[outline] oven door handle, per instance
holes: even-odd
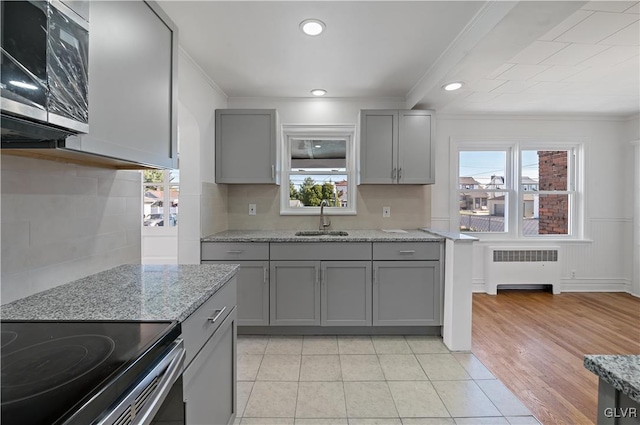
[[[156,414],[178,378],[182,375],[184,366],[185,354],[184,344],[181,339],[174,349],[167,356],[167,358],[171,357],[170,363],[167,369],[152,396],[152,398],[145,403],[145,410],[136,415],[133,424],[147,425],[151,424]]]
[[[179,378],[183,372],[185,355],[184,343],[180,338],[173,343],[173,347],[153,369],[149,372],[148,377],[144,379],[112,410],[102,419],[94,424],[97,425],[113,425],[117,420],[123,416],[128,417],[133,425],[150,425],[163,402],[171,390],[172,386]],[[138,396],[143,393],[153,380],[160,375],[160,380],[146,401],[142,405],[143,408],[138,411],[133,407]]]

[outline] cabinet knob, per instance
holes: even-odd
[[[391,177],[394,181],[396,178],[397,170],[398,169],[394,167],[392,170]]]
[[[207,320],[212,324],[216,322],[221,315],[223,314],[226,309],[226,306],[221,309],[215,310],[214,315],[213,317],[209,317]]]
[[[402,169],[401,166],[398,170],[398,180],[399,182],[402,177]]]

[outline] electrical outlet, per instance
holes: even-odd
[[[385,219],[386,218],[390,217],[391,213],[390,210],[390,206],[383,206],[383,211],[382,215]]]
[[[572,269],[570,273],[571,280],[572,279],[576,279],[576,270],[574,269]]]
[[[256,214],[256,204],[249,204],[249,215],[251,215],[255,216]]]

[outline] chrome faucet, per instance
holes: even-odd
[[[326,232],[327,228],[331,226],[331,222],[329,218],[328,223],[326,219],[325,220],[324,212],[324,208],[325,206],[329,206],[329,204],[327,200],[323,199],[321,202],[320,207],[320,213],[319,230]]]

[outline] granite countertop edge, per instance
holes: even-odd
[[[611,385],[617,390],[628,396],[633,400],[640,403],[640,355],[585,355],[583,363],[584,367]]]
[[[443,241],[445,237],[431,232],[425,228],[423,229],[416,229],[406,230],[406,233],[386,232],[382,230],[344,230],[349,234],[345,236],[295,236],[296,230],[229,230],[216,233],[208,236],[201,239],[202,242],[438,242]]]
[[[182,322],[235,276],[239,264],[191,265],[141,265],[123,265],[70,282],[0,306],[0,319],[5,320],[97,321],[173,321]]]

